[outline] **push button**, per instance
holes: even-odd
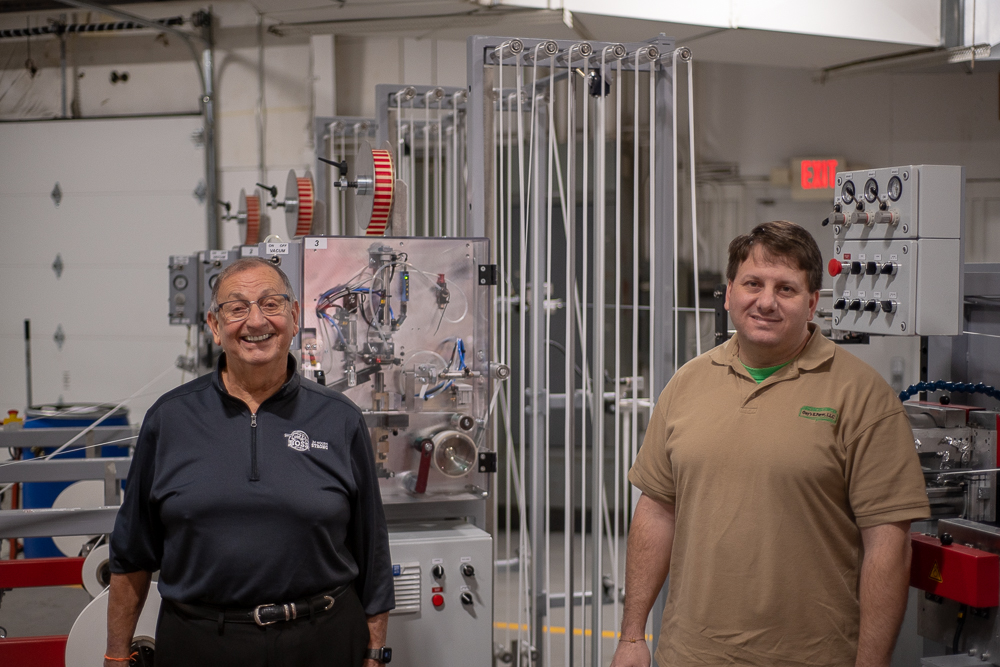
[[[443,606],[445,601],[443,595],[439,594],[434,594],[431,599],[433,606],[438,607],[438,608]]]

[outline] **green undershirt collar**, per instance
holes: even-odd
[[[792,362],[789,361],[779,365],[763,368],[753,368],[741,363],[758,385],[779,370]]]

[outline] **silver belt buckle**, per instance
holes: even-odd
[[[276,605],[272,604],[263,604],[258,606],[254,608],[252,616],[256,624],[261,627],[277,623],[279,619],[268,621],[262,621],[259,614],[260,610],[265,607],[272,607]]]

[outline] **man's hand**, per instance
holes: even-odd
[[[616,649],[611,665],[611,667],[649,667],[651,663],[651,658],[650,651],[644,639],[643,641],[631,642],[620,641]]]
[[[383,613],[367,617],[367,622],[369,630],[369,638],[368,649],[381,649],[385,644],[387,632],[388,616],[388,612]],[[383,667],[384,663],[371,659],[365,659],[361,667]]]
[[[911,546],[909,531],[910,521],[904,521],[860,529],[864,550],[859,583],[860,617],[859,640],[856,667],[889,667],[895,643],[906,609],[910,574]]]
[[[674,506],[655,500],[644,494],[638,499],[628,538],[626,557],[626,582],[621,637],[628,639],[644,638],[638,642],[619,641],[611,667],[648,667],[650,663],[650,653],[644,639],[647,617],[668,573],[674,533],[675,515]]]

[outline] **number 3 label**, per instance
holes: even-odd
[[[306,248],[315,250],[322,249],[327,249],[327,238],[317,238],[315,237],[307,239],[306,244]]]

